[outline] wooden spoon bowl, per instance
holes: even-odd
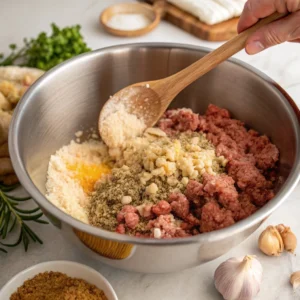
[[[161,115],[161,111],[165,109],[165,107],[162,107],[162,103],[159,96],[150,86],[151,82],[146,82],[142,83],[138,83],[127,87],[119,91],[108,101],[104,105],[101,111],[98,125],[100,129],[103,121],[110,116],[111,110],[109,107],[111,107],[112,103],[115,104],[122,102],[126,106],[128,113],[136,115],[140,119],[142,119],[147,127],[151,127],[153,124],[153,119],[158,120]]]
[[[148,33],[154,29],[160,23],[161,17],[160,11],[154,7],[150,5],[142,3],[121,3],[123,4],[118,4],[111,6],[104,10],[100,16],[100,22],[106,31],[113,35],[125,37],[131,37],[140,36]],[[108,22],[113,16],[118,14],[142,14],[147,17],[150,21],[149,25],[143,28],[135,30],[122,30],[113,28],[109,26]]]

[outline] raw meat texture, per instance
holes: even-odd
[[[174,219],[173,215],[169,214],[167,215],[161,215],[154,220],[149,221],[148,225],[147,225],[149,229],[158,228],[161,230],[161,238],[168,238],[175,237],[176,231],[177,231],[177,227],[174,221]]]
[[[190,205],[188,199],[183,194],[179,193],[174,193],[169,196],[169,201],[171,204],[172,212],[177,216],[182,219],[184,219],[188,216],[190,208]]]
[[[192,202],[196,207],[199,207],[203,205],[203,197],[202,197],[204,194],[203,188],[203,184],[195,180],[189,180],[188,184],[186,187],[185,194],[188,200]]]
[[[222,174],[218,176],[214,176],[209,174],[204,174],[203,179],[204,191],[210,196],[214,196],[221,205],[225,208],[233,212],[237,212],[241,210],[241,206],[238,200],[238,193],[234,185],[234,180],[229,176],[225,174]]]
[[[166,201],[164,200],[160,200],[156,205],[152,206],[152,212],[156,215],[158,216],[168,214],[171,212],[171,205]]]
[[[254,165],[248,162],[233,160],[228,163],[227,167],[228,173],[235,181],[236,182],[238,187],[243,190],[247,188],[248,187],[261,187],[259,188],[265,187],[269,184],[268,183],[264,176],[261,173]]]
[[[196,131],[199,125],[199,119],[198,114],[193,113],[190,109],[182,109],[180,110],[169,110],[164,114],[163,118],[159,121],[158,126],[164,131],[168,134],[170,134],[178,132],[191,131]]]
[[[125,234],[126,231],[125,226],[124,224],[119,224],[116,229],[116,232],[120,234]]]
[[[124,223],[125,221],[125,225],[130,229],[133,229],[138,225],[139,221],[139,216],[138,216],[136,207],[135,207],[131,205],[125,205],[122,209],[117,215],[117,219],[118,223]],[[122,233],[123,229],[123,226],[118,226],[124,224],[119,224],[117,227],[116,231],[120,233]]]
[[[231,225],[235,223],[235,222],[232,216],[232,213],[228,210],[220,208],[219,204],[218,203],[214,201],[210,201],[203,206],[202,210],[201,219],[200,232],[205,233],[203,232],[208,232],[224,228]]]
[[[117,219],[118,223],[120,223],[124,221],[125,219],[126,214],[129,213],[136,213],[137,211],[136,207],[135,207],[131,205],[125,205],[119,213],[118,212]]]
[[[139,218],[138,214],[130,212],[130,213],[125,214],[125,223],[128,228],[133,229],[137,226],[139,222]]]
[[[274,144],[270,143],[269,139],[265,136],[255,138],[249,150],[254,156],[256,160],[257,167],[263,170],[265,170],[270,169],[274,167],[279,158],[279,151],[277,147]]]
[[[228,110],[220,108],[214,105],[209,105],[205,115],[194,114],[190,109],[175,109],[167,111],[158,123],[159,127],[169,135],[175,135],[180,132],[187,131],[199,131],[205,133],[207,138],[215,147],[216,154],[227,158],[226,173],[220,174],[203,174],[201,180],[189,180],[184,193],[176,192],[169,195],[167,201],[161,200],[156,204],[145,204],[139,212],[143,220],[147,220],[147,232],[136,232],[135,235],[141,237],[154,237],[154,228],[160,229],[160,238],[169,238],[189,236],[221,229],[231,225],[251,215],[275,196],[273,189],[278,177],[276,170],[276,166],[279,159],[279,150],[265,135],[261,135],[253,129],[248,130],[243,122],[232,118]],[[120,233],[125,233],[125,229],[131,229],[136,228],[139,216],[135,207],[126,205],[117,216],[119,224],[115,230]]]

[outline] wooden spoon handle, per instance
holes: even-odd
[[[174,97],[182,90],[196,80],[201,76],[205,74],[211,70],[219,64],[238,52],[244,48],[247,40],[250,35],[262,27],[272,22],[285,16],[286,14],[279,13],[275,13],[259,21],[253,26],[244,31],[221,46],[215,50],[206,55],[202,58],[188,67],[177,73],[171,76],[166,78],[166,82],[165,82],[168,86],[169,91],[169,95],[173,95],[170,97]]]

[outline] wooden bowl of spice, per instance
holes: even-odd
[[[42,299],[47,300],[57,299],[58,300],[73,299],[90,300],[118,300],[117,296],[110,284],[102,275],[92,268],[75,262],[67,261],[52,261],[39,264],[31,267],[21,272],[12,278],[0,291],[0,299],[3,300],[24,300],[22,299],[38,300]]]

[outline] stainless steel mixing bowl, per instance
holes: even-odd
[[[169,75],[187,66],[207,53],[207,49],[176,44],[134,44],[107,48],[81,55],[62,64],[49,71],[30,88],[16,109],[10,129],[10,152],[15,170],[23,186],[41,207],[53,224],[61,229],[62,234],[83,251],[96,259],[116,267],[128,270],[150,273],[158,273],[174,271],[196,266],[219,257],[248,237],[279,205],[283,203],[296,185],[299,178],[300,164],[300,144],[299,111],[291,98],[275,83],[268,77],[242,62],[233,59],[222,64],[190,86],[178,96],[173,106],[178,107],[189,107],[202,114],[210,103],[229,109],[234,116],[244,121],[253,128],[268,135],[280,150],[280,172],[284,179],[275,198],[253,215],[225,229],[187,238],[167,240],[141,239],[110,232],[84,224],[61,211],[44,197],[47,167],[50,155],[71,140],[78,129],[96,127],[98,115],[102,106],[109,96],[126,86],[136,82],[158,79]]]

